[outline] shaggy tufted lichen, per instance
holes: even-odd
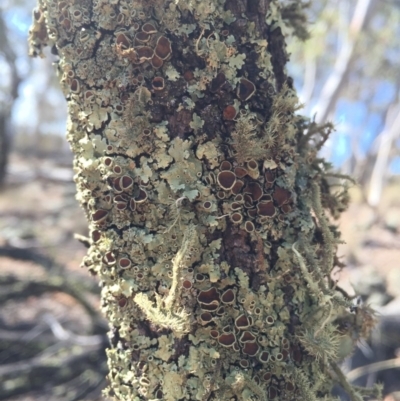
[[[345,185],[330,177],[329,165],[316,155],[333,127],[319,127],[296,113],[299,105],[292,83],[285,73],[286,53],[283,32],[291,28],[304,37],[306,32],[299,25],[301,10],[300,2],[224,0],[39,0],[30,34],[30,53],[42,57],[45,45],[60,57],[56,63],[60,82],[68,104],[69,118],[67,136],[75,156],[74,165],[77,197],[88,217],[92,244],[82,264],[102,282],[102,308],[110,323],[109,382],[107,394],[118,400],[244,400],[327,400],[334,381],[342,383],[354,401],[368,393],[345,384],[336,364],[344,344],[356,342],[358,332],[366,335],[373,321],[369,308],[355,306],[330,276],[333,269],[340,265],[335,253],[340,237],[328,214],[336,218],[349,202]]]

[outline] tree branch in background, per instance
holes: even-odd
[[[14,276],[0,276],[0,303],[4,303],[11,300],[19,300],[24,299],[28,296],[39,296],[47,292],[62,292],[68,294],[81,304],[90,317],[93,324],[99,324],[103,319],[99,316],[99,311],[92,306],[87,300],[85,296],[86,288],[77,282],[71,283],[63,276],[51,275],[43,279],[28,279],[22,280],[21,278]]]
[[[7,30],[3,16],[3,12],[0,8],[0,55],[3,55],[7,63],[11,73],[10,74],[11,80],[8,97],[7,95],[5,101],[0,106],[0,187],[3,185],[8,161],[8,156],[10,149],[10,138],[8,132],[11,114],[12,105],[17,97],[18,95],[18,88],[20,81],[16,65],[16,57],[12,47],[10,46],[7,33]]]
[[[15,396],[29,392],[40,390],[47,387],[47,392],[49,392],[49,399],[55,399],[61,395],[60,390],[66,393],[63,399],[70,401],[81,399],[82,385],[80,386],[75,382],[70,385],[69,382],[80,377],[81,379],[91,377],[92,384],[87,383],[83,392],[91,391],[104,381],[105,366],[104,361],[104,351],[105,343],[82,347],[76,345],[71,347],[57,346],[57,350],[52,347],[37,356],[30,359],[4,365],[0,365],[0,400],[6,400],[13,396]]]
[[[354,61],[355,49],[357,42],[362,31],[365,28],[369,12],[373,7],[376,0],[358,0],[355,9],[349,29],[349,32],[347,38],[342,45],[342,48],[336,61],[332,72],[326,81],[321,91],[321,93],[317,103],[318,109],[316,120],[317,123],[322,123],[326,122],[335,105],[336,101]]]
[[[303,104],[309,104],[313,94],[315,86],[316,81],[317,67],[317,62],[314,56],[310,54],[306,56],[304,71],[304,81],[303,86],[301,91],[302,99]]]
[[[23,248],[11,246],[0,246],[0,257],[6,257],[14,259],[28,262],[32,262],[42,267],[47,271],[55,273],[55,272],[59,273],[65,270],[65,267],[58,263],[53,259],[33,249],[27,248]]]
[[[385,179],[387,172],[392,145],[397,137],[400,135],[400,105],[398,104],[395,106],[390,107],[387,113],[384,130],[379,134],[378,138],[379,142],[378,149],[370,180],[367,197],[367,201],[370,206],[376,209],[381,199],[382,192]]]
[[[48,313],[44,314],[41,320],[12,325],[0,319],[0,401],[38,390],[52,400],[76,401],[84,397],[88,400],[98,398],[100,390],[104,387],[104,377],[106,373],[105,350],[108,339],[103,318],[87,299],[87,293],[99,295],[99,288],[93,281],[86,278],[78,278],[76,274],[71,276],[62,265],[56,264],[52,259],[30,250],[2,247],[0,255],[37,263],[46,269],[47,277],[32,279],[10,276],[0,276],[0,307],[10,307],[9,303],[16,300],[20,304],[33,296],[40,297],[45,294],[55,292],[62,292],[71,296],[86,312],[92,323],[91,332],[98,333],[94,335],[78,335],[63,327],[57,319]],[[55,265],[57,274],[52,273]]]
[[[355,381],[362,376],[388,369],[400,368],[400,358],[395,358],[393,359],[377,362],[353,369],[353,370],[346,374],[347,379],[351,382]]]
[[[69,272],[65,275],[66,267],[59,263],[52,258],[33,249],[25,248],[21,248],[10,246],[0,246],[0,257],[7,257],[16,260],[20,260],[26,262],[32,262],[44,268],[49,275],[58,276],[65,276],[65,280],[69,282],[71,286],[75,286],[93,294],[99,294],[100,291],[97,283],[88,277],[75,272]],[[85,241],[90,241],[89,238],[75,234],[77,237],[85,239]]]

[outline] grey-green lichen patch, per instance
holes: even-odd
[[[374,323],[370,310],[362,306],[356,308],[337,289],[329,274],[337,263],[336,250],[340,238],[327,213],[336,218],[348,203],[347,187],[335,195],[327,164],[317,158],[317,152],[329,134],[332,126],[318,127],[296,114],[299,102],[283,68],[287,57],[281,32],[291,22],[282,18],[283,6],[281,1],[259,2],[255,13],[240,0],[141,1],[109,0],[39,0],[30,34],[31,54],[42,55],[44,46],[51,46],[59,56],[57,67],[61,86],[68,103],[69,116],[67,137],[75,154],[74,167],[78,198],[88,218],[92,244],[82,264],[102,281],[102,307],[111,325],[111,347],[107,352],[110,371],[108,393],[118,400],[288,400],[327,400],[333,380],[342,380],[334,364],[343,356],[338,349],[347,342],[340,321],[349,320],[354,333],[367,333]],[[353,401],[360,399],[354,390],[348,387]]]

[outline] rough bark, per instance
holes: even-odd
[[[60,58],[56,66],[69,108],[68,139],[74,152],[78,198],[88,217],[92,242],[83,264],[102,281],[102,307],[111,325],[111,347],[108,351],[110,393],[116,400],[315,400],[329,395],[333,380],[344,381],[335,363],[345,343],[351,351],[353,339],[343,333],[367,332],[372,320],[367,308],[354,308],[330,278],[340,234],[328,221],[327,210],[336,218],[349,202],[345,188],[334,195],[328,165],[315,155],[329,133],[329,126],[320,129],[295,113],[298,99],[285,70],[286,59],[282,3],[271,0],[124,1],[120,0],[39,0],[30,37],[32,55],[42,55],[42,46],[49,45]],[[362,396],[343,382],[354,401]]]

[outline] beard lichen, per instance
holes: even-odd
[[[58,56],[57,69],[69,110],[67,137],[73,151],[77,197],[89,220],[91,246],[82,264],[102,282],[102,307],[113,332],[107,355],[110,372],[107,393],[117,400],[270,400],[326,400],[334,382],[339,381],[356,401],[362,392],[349,386],[337,370],[338,351],[346,336],[340,329],[340,321],[351,321],[351,342],[374,321],[368,308],[357,311],[329,277],[337,262],[336,254],[339,234],[327,213],[336,218],[349,202],[346,186],[335,193],[342,177],[335,177],[317,156],[317,150],[327,139],[332,126],[319,127],[297,114],[298,100],[284,69],[287,58],[282,30],[297,15],[276,0],[267,2],[213,1],[39,0],[30,34],[30,54],[43,57],[43,48],[49,45]]]

